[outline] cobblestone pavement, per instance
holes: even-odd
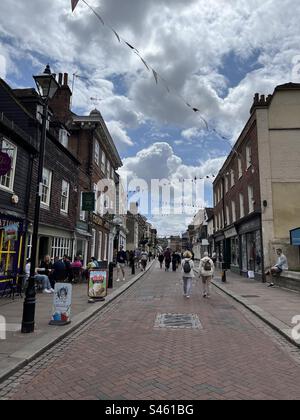
[[[254,399],[300,399],[300,363],[299,350],[287,342],[249,312],[214,288],[211,300],[202,300],[199,285],[195,284],[191,300],[182,297],[180,274],[161,272],[156,265],[147,275],[92,320],[0,386],[0,399],[45,399],[145,400]],[[155,328],[156,315],[165,313],[198,315],[202,328],[195,329],[187,328]]]

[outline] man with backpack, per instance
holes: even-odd
[[[182,266],[183,284],[183,288],[184,296],[188,299],[190,298],[192,286],[192,281],[195,276],[194,271],[194,263],[192,259],[192,255],[191,252],[187,251],[188,252],[185,252],[183,256],[184,258],[182,261]]]
[[[199,277],[203,278],[202,279],[203,289],[203,297],[205,298],[209,298],[210,296],[210,284],[214,274],[214,271],[215,267],[212,259],[209,257],[208,252],[204,252],[204,256],[200,261],[200,273]]]

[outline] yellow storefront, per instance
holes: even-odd
[[[6,288],[11,279],[16,280],[22,271],[23,263],[24,238],[23,225],[23,221],[0,213],[0,293]]]

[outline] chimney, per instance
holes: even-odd
[[[56,119],[65,124],[70,118],[71,113],[70,108],[71,97],[72,93],[70,88],[68,85],[68,73],[59,73],[58,79],[59,87],[57,92],[54,97],[50,102],[50,106],[53,112]]]

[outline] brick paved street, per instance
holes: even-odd
[[[275,332],[264,333],[265,327],[260,327],[259,321],[252,322],[251,316],[214,288],[211,300],[202,300],[199,287],[195,286],[191,300],[184,299],[181,292],[180,274],[161,272],[156,266],[130,289],[117,299],[91,322],[48,352],[36,362],[32,363],[0,387],[0,398],[9,399],[156,399],[193,399],[300,399],[300,372],[299,351],[291,345],[282,345]],[[176,329],[154,328],[157,315],[164,313],[197,314],[203,329]]]

